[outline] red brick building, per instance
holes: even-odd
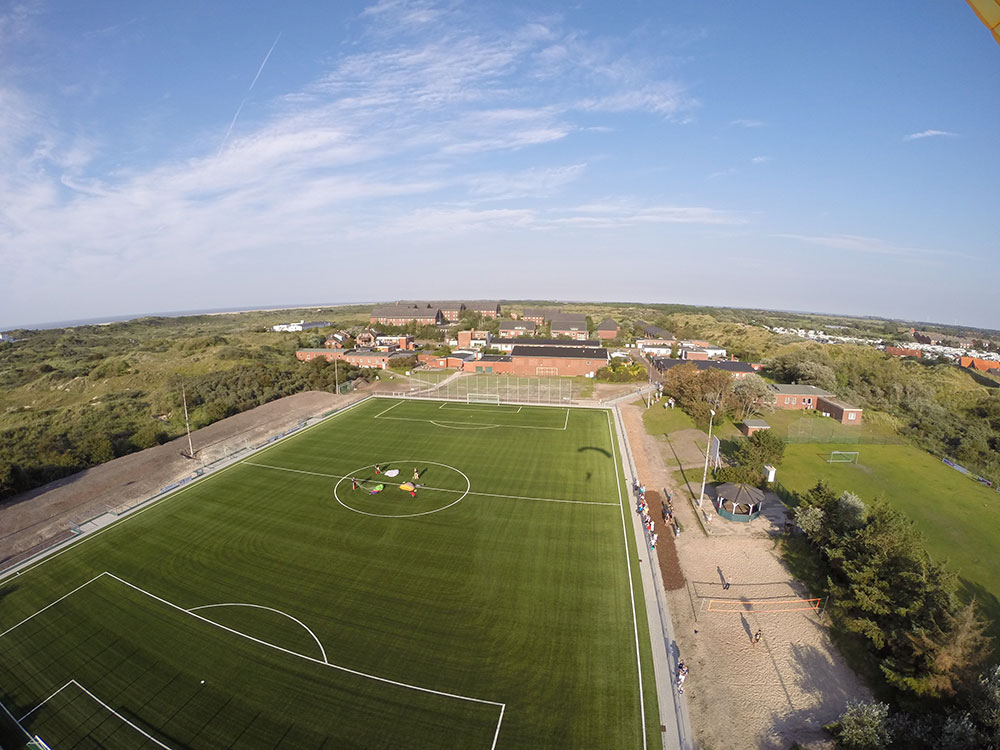
[[[741,423],[739,429],[744,435],[748,437],[759,431],[770,429],[772,428],[766,421],[759,419],[747,418]]]
[[[893,356],[908,357],[922,358],[923,354],[922,350],[900,347],[885,346],[885,352]]]
[[[534,321],[526,320],[505,320],[500,322],[499,331],[499,337],[507,339],[521,337],[534,336],[537,329],[537,325]]]
[[[537,326],[544,326],[546,321],[551,319],[555,315],[560,313],[560,309],[525,308],[519,319],[535,322]]]
[[[617,338],[620,334],[621,329],[618,323],[611,318],[607,318],[598,325],[596,331],[600,340],[609,340]]]
[[[586,317],[583,313],[561,313],[552,317],[550,328],[553,337],[564,336],[577,340],[585,340],[589,337]]]
[[[399,326],[404,326],[414,321],[419,325],[435,325],[446,322],[446,318],[439,307],[435,307],[428,303],[418,304],[399,304],[382,306],[375,309],[370,316],[370,324],[375,324]]]
[[[769,386],[775,397],[774,408],[786,410],[813,410],[818,408],[818,400],[822,397],[834,397],[833,393],[811,385],[794,385],[770,384]]]
[[[851,406],[833,397],[820,397],[817,410],[844,424],[848,424],[853,425],[861,423],[863,409]]]
[[[510,356],[502,355],[485,355],[478,359],[466,361],[463,366],[463,371],[484,374],[513,374],[514,370],[513,360]]]
[[[485,318],[496,319],[500,317],[501,313],[501,306],[499,301],[495,300],[478,300],[464,303],[464,309],[473,311]]]
[[[515,346],[511,354],[514,374],[525,376],[586,376],[593,377],[597,371],[608,364],[608,352],[605,348],[525,346]]]

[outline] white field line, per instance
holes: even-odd
[[[160,741],[119,713],[95,695],[75,679],[72,679],[57,690],[21,717],[19,721],[22,721],[39,709],[58,694],[71,685],[77,686],[76,687],[109,712],[117,717],[126,724],[160,747],[166,750],[172,750],[169,746]]]
[[[231,603],[226,603],[212,604],[189,608],[187,611],[191,613],[198,610],[221,607],[244,607],[260,609],[270,611],[283,616],[295,622],[308,632],[319,648],[324,663],[328,663],[327,655],[322,644],[314,632],[300,620],[289,614],[281,610],[266,606],[247,603]]]
[[[165,500],[175,498],[208,478],[216,476],[243,463],[247,459],[241,459],[157,498],[151,498],[135,510],[128,512],[116,521],[93,532],[82,535],[70,544],[46,556],[25,568],[16,570],[14,574],[0,574],[0,581],[18,576],[46,563],[111,529],[159,505]],[[247,458],[264,453],[282,443],[291,437],[295,437],[326,423],[330,419],[337,417],[368,401],[374,396],[368,396],[363,399],[346,407],[310,426],[292,433],[251,453]]]
[[[421,486],[421,490],[433,490],[443,492],[459,494],[465,493],[478,496],[537,501],[544,502],[617,507],[620,503],[600,502],[595,502],[526,496],[521,496],[473,491]],[[323,477],[340,480],[348,478],[347,476],[282,467],[246,461],[246,465],[275,470]],[[398,486],[402,483],[382,480],[383,484]]]
[[[467,423],[444,423],[431,420],[428,420],[430,423],[443,428],[465,430],[479,430],[498,428],[501,425],[482,425]]]
[[[501,708],[496,730],[491,748],[491,750],[495,750],[499,735],[500,728],[505,710],[505,703]]]
[[[33,713],[35,712],[45,704],[66,688],[75,683],[72,679],[56,690],[17,720],[19,724],[22,720],[23,721]]]
[[[92,699],[134,729],[157,745],[165,750],[171,750],[171,748],[158,740],[110,707],[86,688],[75,680],[71,680],[77,687],[88,695]]]
[[[611,410],[607,411],[608,419],[609,435],[611,440],[613,457],[616,469],[615,475],[621,513],[622,526],[632,613],[638,676],[639,699],[640,709],[642,744],[643,750],[647,750],[647,740],[645,711],[639,636],[637,623],[636,610],[627,532],[625,518],[625,510],[621,492],[621,484],[622,480],[616,442],[611,419]]]
[[[0,634],[1,638],[35,617],[93,582],[105,574],[101,573],[50,603],[27,617],[13,626],[9,628]]]
[[[395,403],[391,406],[381,412],[373,417],[373,419],[378,419],[384,414],[390,411],[398,406],[404,402],[401,400]]]
[[[107,576],[132,589],[169,607],[215,627],[271,649],[340,671],[379,682],[417,691],[480,704],[500,707],[500,717],[501,721],[506,703],[456,694],[393,680],[332,663],[325,659],[325,651],[323,660],[295,652],[220,624],[198,614],[191,610],[185,609],[134,584],[108,571],[104,571],[93,578],[37,611],[0,635],[2,637],[18,627],[101,577]],[[105,704],[74,679],[69,682],[75,684],[93,699],[154,742],[167,750],[172,750],[147,734]],[[62,687],[25,715],[27,716],[68,685]],[[3,707],[5,712],[20,726],[20,722]],[[500,722],[492,747],[495,748]],[[272,610],[283,614],[279,610]]]
[[[298,658],[342,672],[407,689],[480,704],[504,707],[504,703],[446,692],[394,680],[382,677],[325,661],[293,651],[222,625],[177,605],[109,572],[104,574],[162,604],[223,630],[255,643]]]
[[[568,428],[565,423],[563,427],[553,427],[522,425],[507,425],[491,423],[481,423],[475,422],[457,423],[452,424],[477,425],[485,428],[494,427],[501,427],[515,429],[530,429],[560,431],[564,431]],[[426,419],[395,417],[382,417],[376,416],[375,418],[386,420],[418,422],[427,422],[441,426],[445,426],[431,420]],[[569,412],[567,408],[566,419],[568,425]]]
[[[440,410],[453,410],[468,411],[472,412],[477,411],[491,413],[504,413],[517,414],[521,412],[522,407],[518,406],[510,410],[511,404],[498,404],[492,408],[481,408],[457,402],[449,402],[445,401],[437,408]]]

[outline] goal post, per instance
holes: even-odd
[[[826,461],[828,463],[858,463],[859,453],[858,451],[836,451],[831,451],[831,452]]]
[[[467,393],[467,404],[485,404],[500,405],[500,397],[498,393],[493,394]]]

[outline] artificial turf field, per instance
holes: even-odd
[[[610,412],[599,410],[371,399],[180,491],[0,583],[0,700],[26,730],[58,748],[637,748],[661,741],[637,555],[625,525],[626,494]],[[420,470],[416,498],[398,488]],[[376,463],[400,473],[389,479],[373,470]]]

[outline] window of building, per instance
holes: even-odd
[[[787,396],[784,398],[784,402],[785,404],[789,404],[790,402],[789,396],[788,398]]]
[[[856,413],[854,412],[850,412],[848,415],[848,419],[851,420],[855,420],[856,418]]]
[[[792,397],[791,402],[793,405],[797,403],[797,399],[796,397]]]

